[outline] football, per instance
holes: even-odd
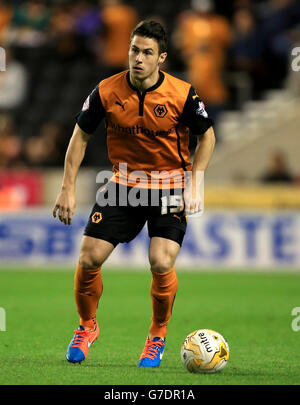
[[[226,366],[229,356],[229,347],[227,342],[221,334],[211,329],[199,329],[189,334],[184,341],[181,347],[181,359],[184,366],[190,373],[214,373],[222,370]]]

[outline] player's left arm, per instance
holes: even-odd
[[[191,215],[203,210],[203,196],[201,191],[202,189],[202,183],[204,180],[204,173],[207,168],[212,156],[215,144],[215,136],[214,131],[212,126],[203,134],[197,136],[197,144],[195,150],[193,162],[192,173],[191,177],[185,187],[184,196],[185,212],[187,215]]]
[[[204,175],[212,156],[215,144],[215,136],[213,128],[213,120],[209,118],[203,103],[193,88],[191,87],[185,104],[181,118],[181,122],[185,124],[190,130],[191,136],[197,136],[197,144],[195,149],[192,170],[185,183],[184,198],[184,207],[186,215],[191,215],[203,210],[203,193],[201,192],[203,188]]]

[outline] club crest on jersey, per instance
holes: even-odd
[[[161,104],[157,104],[155,108],[154,107],[154,112],[156,116],[157,117],[162,118],[166,116],[164,115],[166,115],[168,111],[165,105]]]
[[[201,115],[207,118],[208,116],[207,112],[205,110],[205,106],[203,102],[201,101],[198,102],[198,107],[196,111],[197,116],[198,115]]]
[[[99,212],[95,212],[92,216],[92,222],[95,223],[99,223],[102,219],[102,214]]]

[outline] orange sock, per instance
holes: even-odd
[[[167,325],[172,313],[173,304],[174,302],[178,286],[177,276],[175,272],[175,267],[173,266],[168,272],[164,273],[159,273],[152,271],[152,279],[150,292],[152,301],[152,323],[150,329],[150,334],[156,336],[165,338],[167,331]]]
[[[98,307],[98,303],[103,291],[103,286],[101,274],[101,267],[97,269],[82,269],[80,263],[78,263],[75,274],[75,299],[77,307],[77,310],[80,316],[80,323],[83,327],[91,329],[95,327],[96,312]]]

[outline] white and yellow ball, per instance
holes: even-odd
[[[199,329],[189,334],[184,341],[181,347],[181,359],[184,366],[190,373],[214,373],[222,370],[226,366],[229,356],[229,347],[227,342],[221,334],[211,329]]]

